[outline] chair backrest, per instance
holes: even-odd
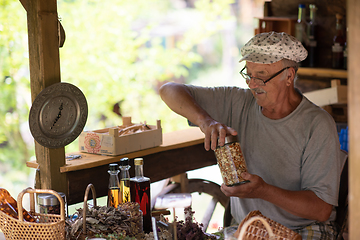
[[[338,234],[342,234],[342,232],[347,222],[348,208],[348,155],[346,151],[342,150],[341,149],[342,154],[343,166],[340,179],[340,184],[338,201],[338,205],[336,208],[336,218],[335,222],[337,223],[340,228],[340,233]],[[340,239],[342,238],[337,238]]]

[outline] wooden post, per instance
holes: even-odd
[[[359,93],[360,89],[360,69],[358,65],[360,58],[360,15],[358,14],[360,10],[360,1],[356,0],[347,0],[347,14],[348,36],[347,40],[348,52],[348,95],[349,123],[349,168],[349,234],[350,239],[360,239],[360,190],[360,176],[358,172],[360,169],[360,127],[358,123],[360,118],[360,113],[359,109],[360,103],[360,97]]]
[[[33,0],[29,1],[21,0],[21,2],[27,11],[28,35],[29,53],[30,76],[30,80],[32,101],[34,101],[38,94],[45,88],[53,84],[61,81],[60,74],[59,44],[58,33],[58,25],[57,4],[57,0]],[[64,148],[50,149],[42,146],[35,141],[35,150],[37,162],[39,165],[39,179],[36,179],[37,187],[44,189],[51,189],[67,193],[66,174],[60,173],[60,167],[65,165],[65,152]]]

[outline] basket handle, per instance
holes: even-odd
[[[33,189],[30,187],[29,187],[20,192],[17,198],[18,213],[18,217],[20,221],[23,221],[23,210],[22,203],[23,197],[25,193],[29,193],[30,195],[30,204],[31,212],[33,212],[35,211],[35,207],[34,194],[37,193],[49,193],[56,196],[58,199],[60,203],[60,212],[61,220],[65,220],[65,207],[63,198],[59,195],[56,191],[47,189]]]
[[[93,203],[94,206],[96,206],[96,194],[95,187],[90,182],[87,187],[85,193],[83,205],[83,234],[86,234],[86,215],[87,207],[88,195],[90,190],[92,191]]]
[[[246,232],[246,230],[252,222],[257,221],[255,220],[260,220],[262,222],[269,234],[269,240],[275,240],[276,238],[276,237],[273,232],[268,222],[262,217],[258,216],[254,216],[247,220],[242,227],[240,233],[238,237],[238,240],[243,240]]]

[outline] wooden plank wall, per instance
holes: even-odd
[[[61,81],[60,72],[59,44],[58,31],[57,0],[20,0],[27,12],[29,52],[30,80],[32,101],[34,101],[38,94],[46,87]],[[64,148],[53,149],[49,149],[42,146],[35,141],[35,147],[36,159],[39,165],[39,170],[36,181],[37,188],[50,189],[67,193],[66,178],[66,174],[60,174],[60,167],[65,165],[65,152]]]
[[[359,66],[360,58],[360,1],[356,0],[347,0],[348,9],[347,10],[349,33],[348,40],[349,51],[348,62],[348,76],[349,74],[348,84],[349,132],[350,130],[349,141],[349,217],[349,223],[350,239],[353,240],[360,239],[360,173],[360,129],[359,125],[360,113],[359,108],[360,110],[360,70]]]

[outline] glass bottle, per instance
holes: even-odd
[[[343,26],[342,22],[343,16],[340,14],[336,14],[336,34],[333,39],[332,54],[332,67],[338,69],[339,69],[343,68],[344,64],[344,54],[343,56],[344,46],[346,41],[345,37],[343,33]]]
[[[346,33],[345,38],[344,48],[343,55],[344,59],[343,62],[344,60],[343,68],[347,70],[347,64],[348,54],[347,39],[346,41],[347,37],[348,29],[346,29]]]
[[[108,197],[107,206],[109,207],[111,206],[117,208],[117,206],[121,203],[120,188],[120,184],[118,176],[118,174],[120,171],[118,169],[118,164],[116,163],[111,163],[113,164],[109,164],[109,168],[108,172],[110,175],[109,179],[108,192]]]
[[[347,62],[348,56],[347,43],[345,42],[343,54],[343,67],[346,71],[347,69]]]
[[[306,11],[305,4],[299,4],[298,11],[298,18],[296,23],[295,24],[295,36],[303,45],[305,47],[307,46],[306,41],[307,37],[306,24]],[[300,63],[300,66],[304,66],[307,64],[304,61]]]
[[[14,218],[18,219],[18,213],[17,202],[10,194],[6,189],[2,188],[0,188],[0,211],[1,211],[10,216]],[[31,216],[24,208],[23,211],[23,218],[25,221],[32,222],[36,222],[36,221],[33,216]]]
[[[315,67],[316,57],[317,53],[316,55],[317,40],[315,35],[317,31],[316,30],[317,26],[316,19],[316,11],[317,9],[315,5],[314,4],[310,4],[309,6],[310,10],[310,20],[307,31],[308,33],[308,41],[309,39],[308,46],[308,63],[309,67]]]
[[[119,164],[120,172],[120,183],[121,201],[122,203],[129,202],[131,201],[130,190],[130,179],[129,168],[130,170],[129,159],[127,158],[122,158],[120,161],[120,166]]]
[[[305,38],[306,34],[306,11],[305,4],[299,4],[298,11],[298,18],[296,23],[295,24],[295,36],[300,42],[304,43]]]
[[[150,191],[150,178],[144,177],[143,170],[143,158],[134,158],[135,172],[135,177],[130,179],[130,184],[131,200],[140,204],[140,209],[143,213],[143,229],[145,233],[149,233],[152,229],[151,214],[151,207],[150,200],[151,202]]]

